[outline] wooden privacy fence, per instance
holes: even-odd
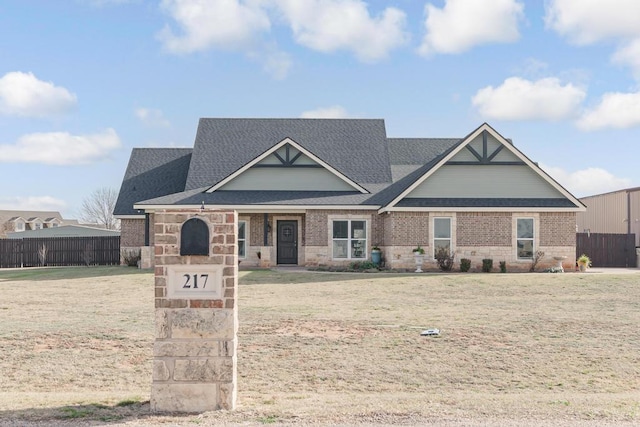
[[[108,237],[66,237],[44,238],[12,239],[0,239],[0,268],[31,267],[44,265],[49,266],[113,265],[118,265],[120,261],[120,236],[110,236]]]
[[[583,254],[588,255],[591,260],[594,267],[627,267],[631,268],[636,267],[635,234],[584,233],[577,233],[576,238],[576,258]]]

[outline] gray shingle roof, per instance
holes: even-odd
[[[65,237],[91,237],[114,236],[119,236],[121,231],[113,230],[109,230],[91,227],[72,225],[67,226],[63,226],[34,230],[30,230],[19,232],[7,233],[7,238],[11,239],[34,238]]]
[[[130,215],[139,214],[133,207],[135,202],[180,192],[184,190],[192,149],[188,148],[134,148],[132,152],[114,210],[114,215]]]
[[[565,198],[405,198],[396,204],[396,207],[442,207],[446,208],[455,207],[507,207],[530,208],[550,207],[559,208],[575,208],[575,204]]]
[[[390,160],[392,165],[423,165],[446,152],[462,140],[458,138],[389,138],[389,152]]]
[[[360,206],[380,207],[388,205],[468,137],[460,138],[387,138],[383,119],[216,119],[204,118],[200,120],[193,150],[189,149],[134,149],[128,166],[115,210],[116,215],[140,214],[132,206],[184,205],[199,206],[203,202],[207,205],[241,205]],[[286,138],[291,139],[344,175],[368,190],[370,194],[354,192],[291,191],[205,191],[271,149]],[[407,199],[400,202],[396,207],[576,207],[569,199],[440,199]]]
[[[312,205],[316,206],[329,205],[373,205],[367,202],[371,194],[363,194],[359,192],[313,191],[216,191],[212,193],[206,193],[207,186],[201,188],[141,202],[140,205],[170,205],[175,204],[200,206],[203,201],[205,205]]]
[[[214,185],[239,169],[246,164],[288,137],[352,180],[358,183],[379,183],[391,181],[390,165],[384,121],[380,119],[216,119],[205,118],[200,119],[185,190]]]

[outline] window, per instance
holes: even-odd
[[[43,224],[39,222],[36,222],[35,225],[35,229],[38,230],[42,229],[43,228]]]
[[[452,251],[451,244],[451,218],[445,217],[441,218],[434,218],[434,238],[433,242],[434,252],[434,256],[440,248],[444,248],[450,252]]]
[[[19,221],[15,223],[15,231],[24,231],[25,229],[25,224],[23,222]]]
[[[52,223],[51,222],[51,227],[53,228],[58,227],[58,223],[54,223],[56,222]]]
[[[238,255],[241,259],[246,257],[246,221],[238,221]]]
[[[534,218],[517,218],[517,259],[533,259],[534,249]]]
[[[333,258],[338,259],[366,259],[367,250],[367,233],[366,229],[367,222],[364,220],[334,220],[332,234]]]

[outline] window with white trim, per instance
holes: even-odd
[[[534,253],[534,218],[517,218],[517,259],[533,259]]]
[[[15,224],[15,231],[24,231],[25,229],[25,223],[21,221],[17,221]]]
[[[365,259],[367,256],[367,220],[332,220],[332,251],[334,259]]]
[[[452,249],[451,240],[452,233],[451,230],[451,217],[435,217],[433,224],[433,240],[434,256],[440,248],[445,248],[450,254]]]
[[[238,221],[238,256],[241,258],[246,258],[246,237],[247,221]]]
[[[39,222],[36,222],[34,225],[35,229],[38,230],[42,229],[43,228],[43,224]]]

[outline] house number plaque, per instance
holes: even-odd
[[[167,266],[167,297],[171,299],[222,299],[222,276],[223,270],[221,265],[174,265],[172,266]]]

